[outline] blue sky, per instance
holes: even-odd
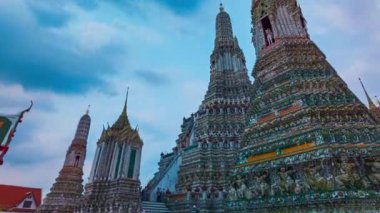
[[[103,125],[114,122],[122,111],[126,88],[130,87],[128,112],[132,125],[139,125],[141,137],[144,141],[143,155],[140,179],[144,185],[158,169],[159,153],[170,151],[179,133],[182,119],[197,109],[206,91],[209,78],[209,57],[212,51],[215,32],[215,18],[219,10],[219,0],[124,0],[105,1],[73,0],[64,1],[0,0],[0,113],[14,113],[26,108],[31,98],[36,104],[20,126],[4,163],[0,170],[0,183],[40,187],[47,193],[62,166],[66,151],[73,137],[78,120],[90,103],[92,124],[89,138],[84,180],[87,180],[97,141]],[[356,95],[366,101],[357,79],[361,76],[372,96],[380,95],[377,85],[380,78],[380,49],[380,23],[377,19],[380,9],[380,1],[369,0],[358,3],[354,0],[300,0],[312,39],[318,44],[329,60]],[[255,56],[250,33],[250,0],[223,0],[224,4],[232,19],[234,31],[245,54],[250,73],[254,63]]]

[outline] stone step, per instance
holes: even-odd
[[[145,213],[171,213],[171,211],[167,209],[148,209],[150,208],[147,209],[143,208],[145,211]]]
[[[143,205],[144,207],[155,208],[161,209],[165,209],[168,207],[164,206],[153,206],[147,205]]]
[[[143,201],[143,205],[146,206],[161,207],[167,208],[165,207],[167,206],[163,203],[144,203]]]
[[[144,209],[145,211],[145,213],[171,213],[171,211],[169,210],[155,209]]]
[[[165,203],[153,202],[148,202],[144,201],[143,203],[142,201],[142,207],[145,211],[145,213],[170,213],[170,210],[166,207]]]
[[[161,202],[148,201],[144,201],[141,203],[151,205],[161,205],[165,206],[165,203]]]

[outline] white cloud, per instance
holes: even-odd
[[[78,26],[80,32],[79,33],[79,39],[80,49],[86,52],[90,51],[91,52],[93,51],[101,48],[112,42],[117,34],[117,31],[113,28],[106,24],[90,21],[88,22],[82,23],[84,24]]]
[[[331,2],[322,1],[317,3],[313,2],[305,2],[304,13],[307,17],[312,17],[307,21],[316,26],[310,27],[308,29],[319,34],[325,34],[337,29],[347,32],[351,33],[355,32],[353,27],[355,22],[348,12],[347,10],[346,10],[337,3]]]
[[[5,164],[0,167],[0,182],[1,184],[14,185],[33,187],[39,188],[43,188],[43,194],[47,194],[54,180],[58,175],[60,168],[59,168],[63,163],[62,159],[55,159],[53,160],[51,159],[47,161],[41,161],[37,163],[30,165],[15,165],[10,162],[5,162]],[[38,154],[37,152],[33,154]]]

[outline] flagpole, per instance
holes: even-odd
[[[5,146],[8,146],[10,143],[13,137],[15,132],[16,132],[16,127],[17,129],[18,124],[22,122],[22,120],[24,113],[29,112],[31,109],[33,105],[33,101],[31,101],[31,103],[29,107],[29,108],[26,109],[21,112],[16,123],[15,124],[15,125],[11,131],[11,132],[8,136],[7,140],[5,144]]]

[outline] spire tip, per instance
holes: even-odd
[[[128,97],[129,95],[129,87],[128,85],[127,89],[125,101],[124,108],[122,114],[126,114],[127,112]]]
[[[362,81],[360,77],[359,80],[364,91],[369,105],[370,110],[371,109],[375,107],[375,106],[366,89],[363,82]]]
[[[127,106],[128,99],[129,91],[129,87],[128,85],[126,95],[125,106]]]
[[[89,115],[89,113],[91,105],[88,105],[86,112],[87,115]]]

